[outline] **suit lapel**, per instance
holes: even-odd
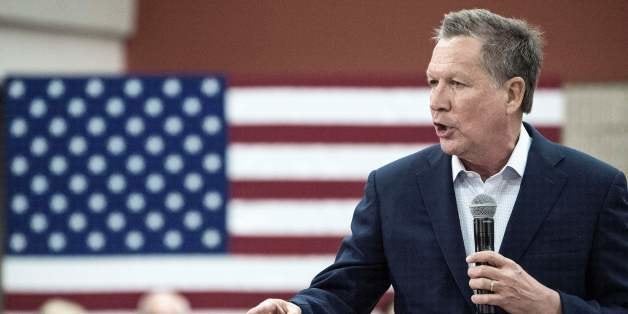
[[[469,278],[467,274],[468,266],[465,260],[465,252],[460,225],[451,176],[451,164],[449,156],[446,155],[439,150],[430,157],[430,167],[423,169],[417,173],[417,177],[418,185],[434,230],[435,235],[444,257],[449,268],[461,293],[470,306],[472,306],[470,300],[472,292],[468,285]]]
[[[532,136],[532,143],[519,193],[506,229],[503,241],[500,250],[501,254],[516,261],[520,259],[549,213],[557,200],[566,182],[566,175],[554,167],[563,158],[554,146],[535,130],[526,123],[526,128]]]

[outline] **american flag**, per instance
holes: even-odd
[[[33,312],[47,298],[58,296],[77,301],[95,313],[131,313],[141,293],[156,289],[171,289],[183,292],[198,313],[240,313],[267,297],[289,298],[293,293],[307,286],[312,277],[331,262],[342,237],[348,233],[352,210],[360,196],[367,173],[373,169],[436,142],[428,106],[429,90],[417,79],[274,80],[238,81],[228,88],[220,76],[191,77],[12,77],[6,81],[4,94],[7,170],[5,216],[7,220],[3,269],[6,312]],[[525,118],[550,138],[558,142],[563,118],[563,96],[556,84],[546,84],[537,89],[533,113]]]

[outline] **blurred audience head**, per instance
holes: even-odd
[[[138,305],[138,314],[190,314],[190,306],[188,301],[182,296],[174,292],[162,291],[157,291],[146,294],[140,298]]]
[[[51,299],[47,301],[41,306],[39,310],[39,314],[87,314],[86,310],[80,305],[76,303],[61,299],[55,298],[56,299]]]

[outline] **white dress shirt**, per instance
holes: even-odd
[[[496,174],[490,177],[484,183],[478,173],[466,170],[460,159],[456,155],[452,156],[452,170],[454,189],[466,255],[472,254],[475,250],[473,219],[469,207],[474,197],[480,194],[487,194],[495,199],[497,207],[494,219],[494,233],[495,237],[494,250],[499,251],[510,216],[519,191],[526,164],[531,141],[530,137],[522,124],[517,143],[506,165]]]

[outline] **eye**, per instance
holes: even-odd
[[[433,88],[437,86],[438,84],[438,80],[433,79],[429,79],[431,80],[428,80],[428,85]]]
[[[460,82],[455,80],[451,80],[449,84],[454,87],[457,88],[465,87],[466,85]]]

